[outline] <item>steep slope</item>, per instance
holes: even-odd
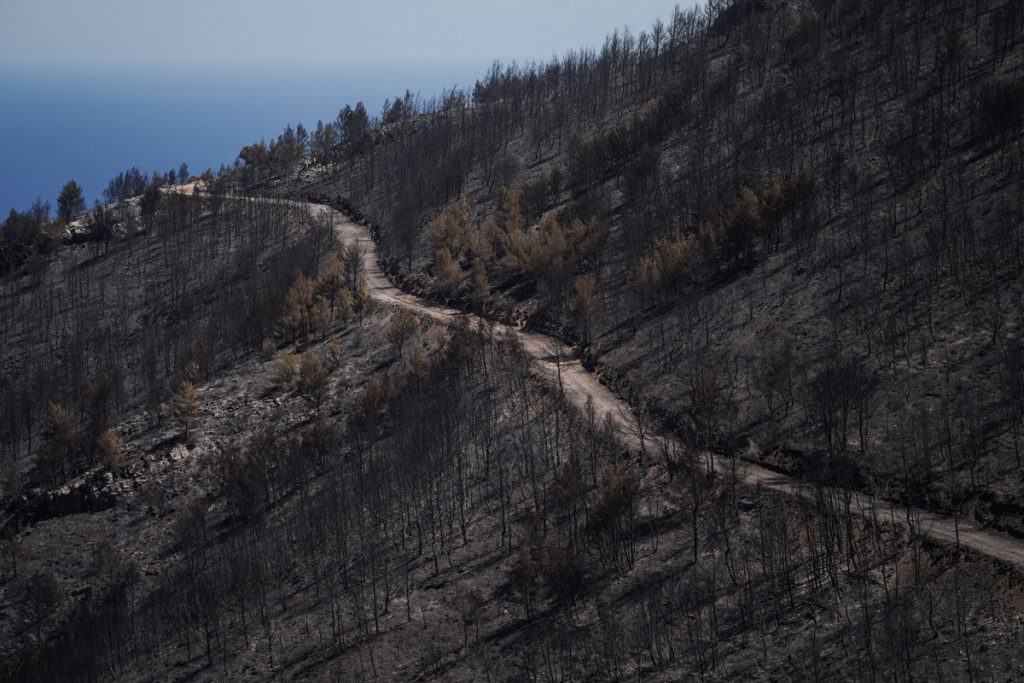
[[[432,304],[400,291],[389,281],[380,268],[375,245],[367,229],[325,206],[313,207],[314,211],[333,213],[336,233],[343,243],[359,245],[372,296],[376,299],[413,311],[420,316],[451,324],[457,322],[487,330],[487,335],[515,340],[543,374],[576,409],[593,411],[597,423],[614,425],[616,439],[633,452],[650,452],[652,458],[678,449],[673,438],[654,431],[636,416],[629,405],[611,392],[573,356],[572,349],[556,338],[533,332],[523,331],[470,314]],[[848,510],[878,522],[910,526],[922,536],[940,543],[964,547],[1024,571],[1024,541],[1008,535],[983,531],[976,526],[951,517],[897,505],[879,498],[853,493],[846,502]],[[754,464],[730,462],[728,458],[707,453],[708,467],[722,473],[739,471],[739,486],[762,488],[796,497],[813,499],[824,492],[798,478],[784,475]],[[840,491],[825,491],[826,496],[841,496]]]
[[[918,513],[872,514],[864,499],[825,489],[794,497],[792,485],[720,461],[713,475],[705,458],[651,433],[577,362],[560,359],[567,349],[544,335],[512,332],[402,294],[381,274],[367,230],[322,206],[310,211],[333,219],[339,237],[354,247],[373,301],[357,321],[343,322],[299,347],[304,359],[322,358],[327,368],[324,392],[313,394],[304,370],[291,390],[287,347],[269,359],[247,359],[201,384],[200,428],[183,444],[177,428],[140,413],[118,427],[125,440],[126,466],[110,473],[119,493],[115,507],[103,512],[50,518],[22,534],[17,577],[0,588],[0,600],[16,618],[4,633],[10,677],[47,680],[85,677],[137,679],[312,677],[447,680],[558,678],[671,680],[687,675],[803,678],[810,658],[819,677],[849,677],[857,666],[884,676],[896,670],[953,676],[1001,675],[1015,667],[1017,582],[981,557],[926,544],[943,530]],[[61,589],[53,604],[27,599],[26,586],[46,586],[47,576]],[[424,321],[410,325],[399,311],[412,310]],[[983,598],[994,584],[1002,600],[997,604]],[[1012,562],[1001,547],[979,547]],[[982,537],[964,529],[964,546]]]
[[[194,360],[207,373],[257,349],[275,325],[285,291],[298,272],[315,270],[331,237],[330,227],[310,224],[308,213],[285,204],[273,205],[215,196],[195,197],[168,193],[150,213],[140,212],[136,199],[111,211],[113,226],[105,239],[91,238],[87,231],[74,229],[41,275],[5,278],[0,299],[0,433],[5,457],[19,463],[19,473],[39,445],[39,431],[51,401],[79,414],[75,422],[94,421],[93,431],[147,403],[156,404],[165,399],[185,364]]]
[[[1024,208],[1020,132],[1024,123],[1024,10],[1019,3],[718,2],[708,12],[680,13],[642,37],[614,34],[600,50],[529,69],[491,71],[469,98],[451,97],[432,112],[389,123],[323,158],[292,165],[274,183],[254,182],[259,191],[319,197],[373,223],[388,269],[407,290],[556,334],[602,370],[604,380],[641,410],[701,447],[746,457],[806,479],[847,486],[1019,533],[1024,532],[1019,465],[1024,419],[1021,329]],[[259,168],[247,168],[235,180],[250,184]]]
[[[350,111],[340,123],[341,145],[303,149],[286,135],[189,199],[169,199],[155,216],[169,225],[114,244],[112,256],[85,258],[97,245],[65,245],[41,277],[5,282],[7,368],[82,380],[80,389],[6,392],[3,425],[17,462],[5,479],[0,604],[0,678],[16,680],[681,680],[1012,679],[1021,668],[1022,542],[1002,532],[1022,529],[1019,444],[1024,414],[1021,143],[1024,6],[1014,1],[924,3],[737,0],[677,14],[645,35],[614,34],[603,48],[523,70],[494,68],[471,93],[451,93],[430,112],[398,111],[377,127]],[[127,398],[100,414],[122,443],[116,459],[97,438],[88,380],[107,362]],[[88,371],[68,372],[76,347],[63,342],[51,368],[48,340],[70,320],[120,321],[84,347]],[[126,273],[153,282],[153,296],[111,302],[107,284]],[[166,362],[152,401],[144,398],[147,337]],[[32,468],[56,453],[71,454],[65,470]],[[41,408],[55,396],[72,409],[46,416]],[[24,312],[49,308],[38,328]]]

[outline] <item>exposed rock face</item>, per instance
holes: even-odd
[[[38,491],[23,500],[21,512],[17,513],[23,524],[32,524],[45,520],[66,515],[100,512],[114,507],[121,492],[122,482],[118,480],[109,472],[96,472],[51,491]]]

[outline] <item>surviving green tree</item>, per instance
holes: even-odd
[[[67,222],[72,220],[84,212],[86,207],[82,189],[75,180],[70,180],[63,187],[57,200],[58,216],[59,219]]]

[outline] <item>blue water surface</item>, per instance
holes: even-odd
[[[427,98],[455,85],[469,86],[486,72],[487,64],[363,64],[359,65],[243,66],[57,66],[16,68],[0,65],[0,212],[26,209],[38,197],[53,204],[64,182],[73,178],[84,188],[89,204],[98,199],[110,178],[133,165],[147,173],[175,169],[185,162],[193,173],[233,162],[242,146],[263,139],[270,141],[287,125],[301,122],[312,132],[318,120],[333,121],[342,105],[363,101],[370,112],[378,114],[386,99],[410,90]]]

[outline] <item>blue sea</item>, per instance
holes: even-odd
[[[379,113],[386,99],[409,91],[428,98],[454,86],[469,87],[486,72],[487,64],[390,64],[386,65],[226,66],[90,66],[14,68],[0,65],[0,211],[26,210],[37,197],[54,204],[63,183],[73,178],[84,188],[89,204],[100,197],[110,178],[133,165],[147,173],[175,169],[185,162],[192,173],[233,163],[243,145],[276,137],[287,125],[301,122],[312,132],[318,120],[332,121],[344,105],[363,101],[370,113]]]

